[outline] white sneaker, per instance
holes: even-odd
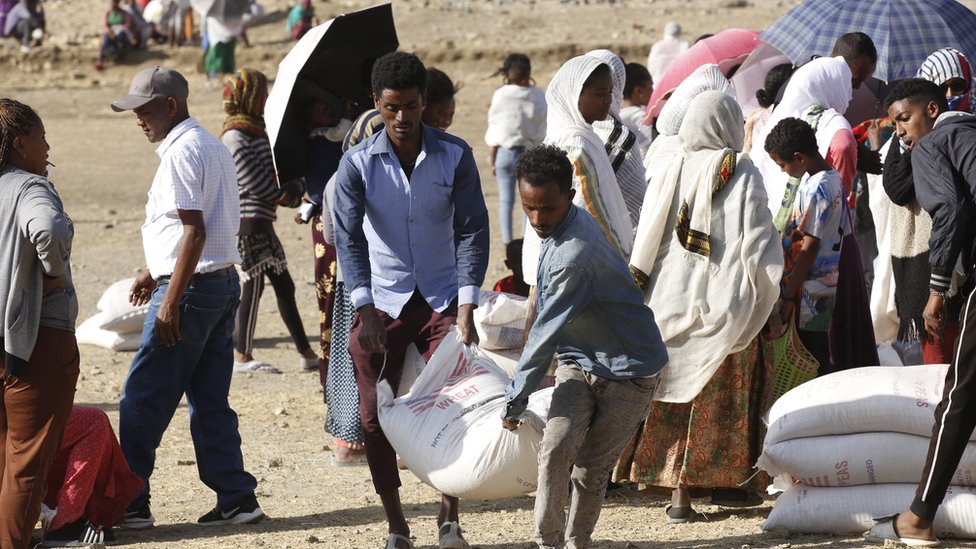
[[[439,549],[469,549],[469,544],[464,539],[458,522],[446,522],[439,527]]]

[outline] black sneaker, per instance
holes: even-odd
[[[258,504],[256,497],[252,494],[234,505],[225,510],[216,507],[209,512],[198,519],[198,524],[207,526],[241,524],[250,524],[258,522],[266,516]]]
[[[138,508],[127,510],[125,517],[118,527],[129,529],[144,529],[154,526],[155,519],[150,510],[149,502]]]
[[[61,528],[46,533],[43,540],[38,546],[43,547],[88,547],[95,544],[108,545],[117,545],[118,541],[111,528],[100,526],[81,519],[73,523],[66,525]]]

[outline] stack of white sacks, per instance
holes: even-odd
[[[137,307],[130,304],[128,298],[134,279],[128,278],[114,283],[106,290],[97,303],[98,312],[76,328],[77,343],[95,345],[117,351],[132,351],[138,349],[143,326],[149,307],[145,305]]]
[[[512,497],[532,492],[537,488],[538,454],[553,389],[538,391],[532,395],[521,427],[514,433],[502,428],[501,418],[505,405],[505,389],[512,378],[520,350],[524,337],[525,301],[520,297],[486,291],[475,314],[481,345],[468,347],[462,344],[456,330],[452,329],[426,365],[412,346],[408,351],[398,397],[385,380],[376,386],[380,424],[403,464],[424,482],[441,492],[467,499],[491,499]]]
[[[817,378],[794,389],[779,399],[769,411],[767,434],[758,466],[776,478],[774,486],[784,490],[762,528],[797,533],[857,534],[868,530],[874,523],[874,518],[889,516],[907,509],[914,497],[922,472],[934,421],[934,410],[941,399],[946,365],[907,367],[873,367],[853,369]],[[976,538],[976,442],[970,442],[942,507],[935,519],[936,534],[941,537]]]

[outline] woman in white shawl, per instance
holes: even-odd
[[[693,71],[675,90],[668,99],[655,123],[659,135],[651,145],[644,158],[645,176],[646,183],[651,186],[654,176],[661,173],[661,169],[669,159],[683,150],[677,135],[692,100],[704,91],[721,91],[734,97],[734,88],[716,64],[706,64]],[[656,202],[656,193],[647,193],[645,200],[649,197]]]
[[[643,213],[631,266],[644,289],[671,358],[662,375],[651,413],[618,467],[616,476],[645,486],[672,487],[672,504],[666,510],[670,523],[688,522],[692,516],[688,488],[712,489],[714,502],[757,503],[748,491],[736,489],[752,477],[752,465],[760,453],[762,436],[760,417],[767,399],[770,371],[757,337],[778,298],[784,256],[766,204],[767,200],[759,172],[746,155],[740,154],[744,134],[742,113],[734,98],[720,91],[704,91],[691,102],[678,134],[683,151],[668,162],[660,179],[658,200],[663,207]],[[753,479],[752,488],[758,488],[758,479]]]
[[[593,122],[593,128],[597,135],[604,141],[607,153],[614,171],[630,217],[631,224],[636,228],[647,185],[641,152],[638,142],[639,136],[620,121],[620,111],[623,100],[623,90],[626,83],[626,68],[622,60],[614,53],[605,49],[591,51],[586,54],[607,64],[611,68],[613,80],[612,100],[609,118]]]
[[[554,144],[566,152],[574,167],[575,204],[585,210],[597,220],[609,240],[618,248],[625,259],[630,257],[634,230],[603,141],[593,130],[592,123],[607,118],[612,101],[612,75],[610,67],[596,58],[584,55],[570,59],[555,74],[546,91],[547,111],[547,127],[546,144]],[[531,227],[526,227],[523,246],[523,278],[531,286],[535,287],[540,240]]]
[[[819,149],[829,165],[840,173],[846,196],[850,197],[854,178],[856,174],[857,146],[849,123],[844,116],[852,97],[851,71],[846,61],[841,57],[823,57],[814,60],[797,69],[787,84],[782,101],[776,105],[760,136],[753,144],[750,155],[762,174],[769,199],[769,208],[775,218],[782,207],[789,177],[773,162],[764,148],[765,140],[772,129],[780,120],[791,117],[814,122]],[[812,109],[818,105],[823,109]]]

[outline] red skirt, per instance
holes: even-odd
[[[114,526],[124,518],[126,507],[142,489],[143,481],[131,471],[124,457],[108,417],[101,409],[74,405],[67,425],[60,448],[48,476],[48,487],[45,505],[58,511],[48,530],[55,530],[83,518],[102,526]]]

